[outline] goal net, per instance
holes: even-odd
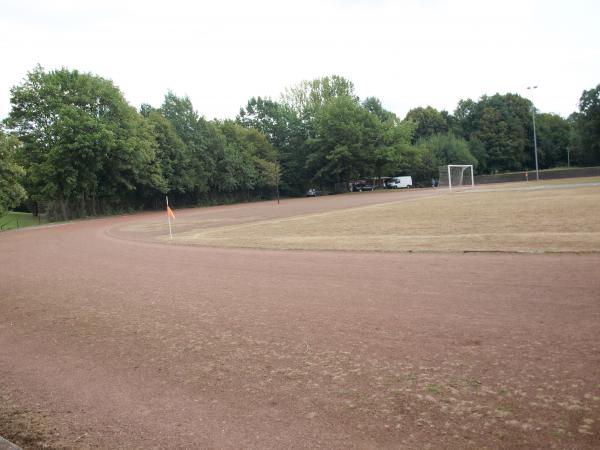
[[[460,187],[470,187],[474,186],[474,182],[473,165],[448,165],[439,167],[439,187],[449,187],[450,190]]]

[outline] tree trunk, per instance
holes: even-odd
[[[64,221],[68,220],[68,207],[67,202],[61,195],[59,198],[59,202],[61,210],[62,218]]]
[[[87,216],[86,200],[86,196],[85,193],[81,196],[80,201],[80,206],[79,217],[83,217]]]

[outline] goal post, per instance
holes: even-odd
[[[439,186],[448,186],[449,190],[459,187],[474,187],[474,180],[473,165],[467,165],[451,164],[453,165],[442,166],[438,169],[440,174],[439,181]]]

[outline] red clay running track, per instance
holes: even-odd
[[[117,237],[119,225],[158,217],[149,214],[79,222],[61,226],[0,234],[0,271],[0,435],[35,448],[36,438],[53,447],[92,448],[328,448],[595,448],[600,442],[600,258],[596,255],[398,254],[232,250],[163,245]],[[335,198],[289,200],[279,206],[269,203],[189,211],[183,214],[206,214],[233,222],[330,209],[396,198],[361,194]]]

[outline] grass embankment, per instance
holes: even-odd
[[[473,192],[458,193],[311,215],[184,232],[175,236],[175,242],[206,246],[284,249],[390,251],[398,252],[419,251],[453,252],[460,251],[561,252],[600,252],[600,186],[574,188],[493,192]]]
[[[28,227],[37,225],[47,223],[46,217],[35,217],[30,213],[14,212],[10,212],[0,218],[0,231],[3,231],[11,229]]]

